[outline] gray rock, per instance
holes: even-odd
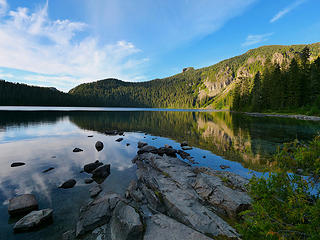
[[[42,225],[51,221],[52,220],[52,216],[53,210],[51,209],[42,209],[44,210],[34,211],[33,211],[25,216],[16,223],[13,229],[14,229],[15,232],[19,232],[30,231]]]
[[[119,138],[114,141],[120,142],[123,141],[123,138]]]
[[[97,168],[93,171],[92,172],[92,179],[98,183],[99,184],[101,184],[110,174],[110,164],[106,164],[104,165],[103,165]]]
[[[38,209],[38,203],[34,195],[30,194],[26,194],[15,197],[9,200],[8,213],[12,216],[16,215],[25,214]]]
[[[76,180],[72,179],[70,179],[68,180],[59,186],[59,188],[67,189],[69,188],[73,188],[75,186],[76,182]]]
[[[204,173],[199,173],[194,184],[194,188],[201,197],[205,200],[219,209],[224,210],[224,214],[230,217],[237,217],[238,213],[245,210],[249,209],[251,205],[251,199],[247,193],[242,191],[237,190],[233,190],[232,188],[225,186],[223,182],[220,177],[216,176],[212,176],[203,174]]]
[[[148,145],[148,144],[144,142],[140,142],[139,140],[138,144],[138,148],[141,148],[147,145]]]
[[[83,150],[79,148],[75,148],[74,147],[73,152],[82,152]]]
[[[167,156],[176,157],[177,150],[171,148],[161,147],[157,149],[151,152],[154,153],[155,153],[161,156],[163,156],[165,153]]]
[[[161,157],[161,156],[149,153],[144,153],[146,154],[139,155],[139,159],[136,163],[138,167],[137,174],[139,182],[142,186],[141,189],[144,194],[144,188],[152,190],[158,199],[158,202],[154,202],[153,204],[157,204],[157,210],[164,208],[163,214],[164,213],[178,221],[202,233],[208,234],[212,236],[217,236],[221,235],[231,238],[238,238],[239,236],[235,230],[227,223],[212,211],[214,208],[210,209],[203,205],[199,196],[192,187],[192,183],[195,181],[196,175],[191,167],[177,158],[174,158],[166,156]]]
[[[94,180],[90,178],[87,178],[84,180],[85,184],[89,184],[93,182]]]
[[[108,193],[103,196],[91,202],[86,206],[80,210],[80,216],[76,228],[76,235],[77,237],[82,235],[89,231],[90,231],[109,222],[112,215],[113,210],[121,199],[120,195],[113,193]]]
[[[75,233],[75,231],[74,230],[70,230],[68,231],[63,233],[62,238],[62,240],[74,240],[76,238]]]
[[[119,202],[114,210],[113,215],[111,221],[111,239],[114,240],[135,240],[142,239],[143,235],[143,224],[140,219],[140,216],[133,207],[130,206],[121,201],[122,202]]]
[[[157,148],[153,146],[147,145],[142,147],[138,150],[138,154],[142,154],[147,152],[151,152],[157,150]]]
[[[132,180],[129,185],[127,190],[125,194],[126,198],[131,198],[136,202],[141,202],[143,199],[143,195],[140,190],[139,190],[137,186],[137,182],[134,180]]]
[[[151,216],[151,217],[146,220],[146,229],[144,237],[144,240],[165,240],[172,239],[181,240],[179,239],[186,240],[208,240],[212,239],[202,234],[185,225],[180,223],[175,220],[164,215],[160,213]]]
[[[25,165],[25,163],[21,162],[15,162],[11,164],[11,167],[17,167]]]
[[[97,160],[98,161],[96,161],[93,163],[86,164],[84,167],[84,171],[88,173],[90,173],[96,169],[97,168],[103,165],[103,163]]]
[[[104,147],[104,145],[101,141],[97,141],[95,145],[95,147],[97,151],[101,151]]]
[[[95,198],[102,190],[101,186],[100,185],[97,185],[93,186],[91,189],[90,187],[89,193],[90,191],[90,196],[91,198]]]

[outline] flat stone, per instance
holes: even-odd
[[[15,224],[14,229],[15,232],[19,232],[30,231],[42,225],[51,221],[52,221],[52,216],[53,210],[51,209],[42,209],[44,210],[34,211],[33,211],[28,214],[22,218]]]
[[[146,230],[144,236],[144,240],[166,240],[170,239],[183,240],[208,240],[212,239],[203,234],[198,232],[187,226],[163,214],[159,213],[152,216],[146,220]]]
[[[25,194],[16,197],[9,200],[8,213],[13,216],[16,215],[18,215],[28,213],[31,211],[39,209],[38,208],[38,203],[34,195],[30,194]]]
[[[142,154],[147,152],[151,152],[157,150],[157,148],[153,146],[147,145],[142,147],[138,150],[138,154]]]
[[[21,162],[15,162],[11,164],[11,167],[17,167],[25,165],[25,163]]]
[[[101,186],[100,185],[96,185],[94,186],[89,190],[90,194],[90,197],[93,198],[97,196],[102,190]]]
[[[68,180],[59,186],[59,188],[67,189],[69,188],[73,188],[75,186],[76,182],[76,180],[72,179],[70,179]]]
[[[188,146],[184,146],[183,145],[182,150],[186,151],[187,150],[191,150],[193,148]]]
[[[144,231],[143,225],[140,219],[140,216],[133,207],[130,206],[121,201],[120,201],[114,210],[113,215],[111,221],[111,239],[114,240],[137,240],[142,239],[143,235],[143,229]]]

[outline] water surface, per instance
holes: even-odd
[[[68,108],[68,110],[38,108],[19,109],[7,107],[4,111],[0,111],[0,239],[59,239],[62,233],[74,226],[77,218],[80,206],[88,201],[90,185],[84,184],[84,179],[90,176],[80,172],[85,164],[97,160],[111,164],[111,174],[103,183],[104,190],[123,193],[131,180],[135,178],[135,166],[130,162],[137,152],[137,141],[144,141],[158,147],[168,144],[180,150],[179,142],[186,141],[194,148],[188,152],[194,157],[197,166],[209,166],[215,169],[219,169],[221,164],[230,166],[229,170],[246,177],[251,169],[258,171],[269,167],[270,156],[282,142],[291,141],[296,138],[306,141],[312,139],[320,130],[320,124],[316,122],[277,118],[258,118],[240,114],[232,114],[228,112],[192,111],[163,111],[153,111],[142,109],[103,109],[91,109]],[[54,208],[54,224],[35,232],[20,234],[13,234],[12,228],[17,219],[11,219],[7,212],[8,199],[23,193],[34,193],[39,203],[40,208]],[[117,129],[125,132],[124,140],[120,143],[115,141],[119,136],[106,136],[104,131]],[[77,179],[77,185],[71,189],[58,189],[57,185],[71,178]],[[96,151],[94,145],[98,140],[103,142],[105,147],[100,153]],[[16,161],[26,162],[25,166],[11,168],[10,164]],[[72,153],[74,147],[79,147],[85,151],[78,153]],[[47,173],[41,171],[53,166],[55,169]]]

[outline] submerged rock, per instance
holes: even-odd
[[[59,186],[59,188],[67,189],[69,188],[73,188],[75,186],[76,182],[76,180],[72,179],[70,179],[68,180]]]
[[[96,169],[97,168],[103,165],[103,163],[97,160],[98,161],[96,161],[93,163],[86,164],[84,167],[84,171],[88,173],[90,173]]]
[[[120,201],[114,210],[113,215],[111,221],[111,239],[114,240],[137,240],[142,239],[143,235],[143,231],[144,229],[143,224],[140,219],[140,216],[133,207],[130,206],[121,201]]]
[[[11,164],[11,167],[17,167],[25,165],[25,163],[23,162],[15,162]]]
[[[95,198],[102,190],[101,186],[100,185],[97,185],[93,186],[90,190],[89,188],[90,196],[91,198]]]
[[[97,141],[95,145],[95,147],[97,151],[101,151],[104,147],[104,145],[101,141]]]
[[[104,165],[103,165],[97,168],[93,171],[92,172],[92,179],[98,183],[99,184],[101,184],[110,174],[110,164],[106,164]]]
[[[14,230],[15,232],[19,232],[30,231],[38,227],[51,221],[52,221],[52,216],[53,210],[51,209],[42,209],[44,210],[34,211],[33,211],[28,214],[18,221],[14,226]]]
[[[34,195],[32,194],[24,194],[13,198],[9,200],[8,212],[11,216],[23,214],[27,213],[31,211],[39,209],[38,208],[38,203]]]
[[[55,168],[51,167],[47,169],[41,172],[46,173],[54,169]]]
[[[75,148],[74,147],[73,152],[82,152],[83,150],[79,148]]]
[[[88,178],[84,180],[85,184],[89,184],[93,182],[94,180],[90,178]]]

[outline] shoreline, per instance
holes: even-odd
[[[266,113],[248,112],[238,112],[254,117],[272,117],[287,118],[291,118],[300,120],[315,121],[320,121],[320,117],[315,116],[311,116],[298,114],[291,114],[293,115],[287,114],[270,114]]]

